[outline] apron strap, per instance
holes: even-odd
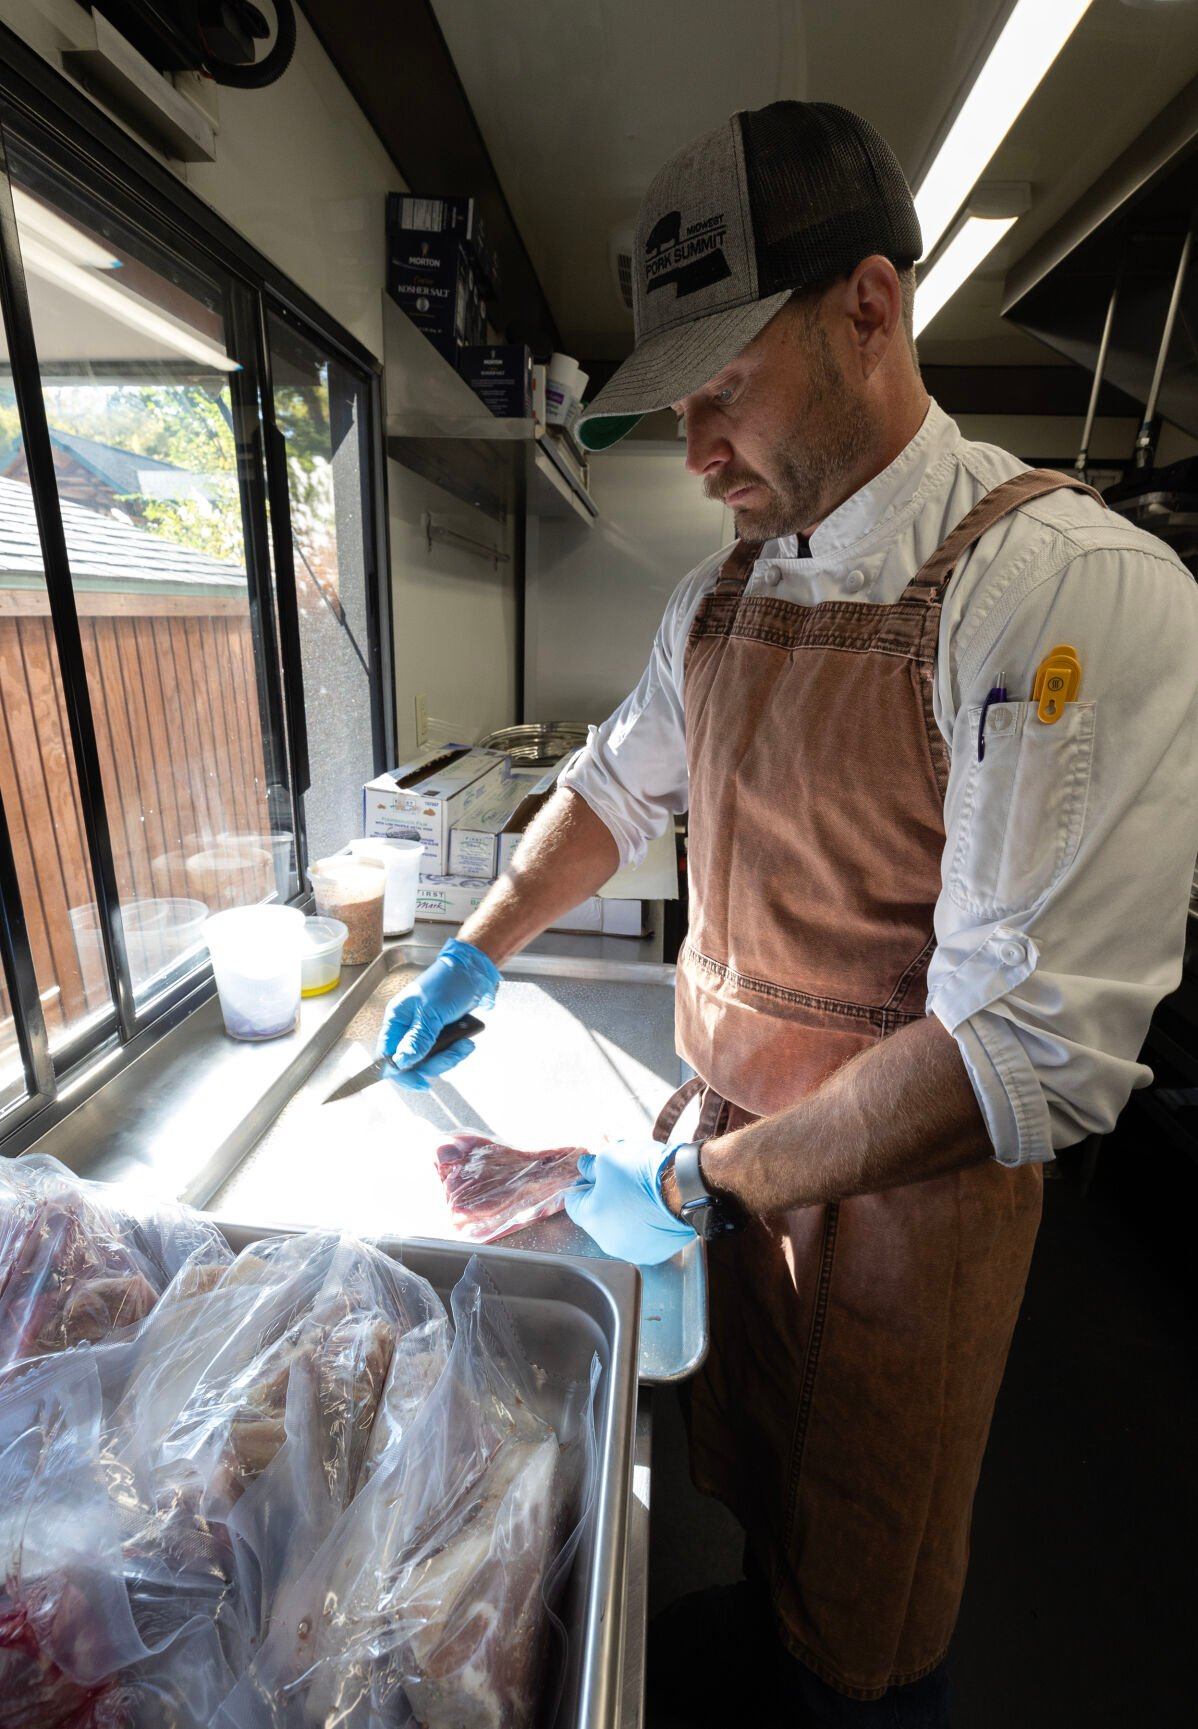
[[[1022,505],[1056,490],[1067,489],[1085,493],[1107,508],[1100,494],[1075,476],[1049,469],[1031,469],[1010,478],[987,492],[966,514],[919,570],[905,591],[904,598],[941,599],[961,559],[991,526]]]
[[[743,591],[763,543],[743,540],[738,540],[721,567],[717,580],[710,594],[714,596],[725,595],[738,595]]]
[[[730,1108],[726,1100],[698,1076],[693,1076],[676,1090],[661,1109],[652,1132],[652,1139],[663,1144],[667,1141],[683,1112],[693,1099],[702,1093],[703,1097],[695,1138],[701,1140],[721,1132]]]
[[[705,1084],[699,1076],[693,1076],[677,1089],[664,1104],[657,1118],[652,1131],[652,1139],[664,1144],[687,1106],[704,1088]]]

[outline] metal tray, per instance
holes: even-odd
[[[462,1127],[528,1148],[592,1143],[599,1137],[648,1136],[660,1107],[686,1074],[674,1050],[672,968],[523,955],[505,968],[505,983],[472,1058],[423,1094],[403,1093],[388,1084],[376,1086],[341,1104],[322,1105],[327,1093],[370,1059],[386,1002],[427,959],[409,946],[403,962],[384,976],[329,1041],[330,1047],[205,1205],[222,1216],[425,1238],[452,1237],[453,1228],[430,1157],[437,1142]],[[702,1245],[697,1240],[662,1266],[643,1269],[639,1374],[651,1385],[683,1379],[699,1367],[707,1346],[706,1272]],[[606,1260],[587,1235],[561,1215],[503,1239],[512,1248]]]
[[[636,1408],[637,1270],[622,1263],[586,1261],[494,1247],[476,1250],[466,1245],[381,1238],[378,1246],[430,1281],[448,1307],[449,1295],[473,1253],[478,1253],[513,1318],[529,1357],[546,1372],[544,1415],[552,1421],[561,1416],[553,1398],[553,1378],[585,1378],[595,1352],[603,1365],[596,1410],[599,1479],[594,1513],[575,1560],[561,1614],[569,1635],[569,1653],[562,1701],[555,1722],[563,1729],[613,1729],[620,1719],[623,1616],[631,1463]],[[218,1218],[217,1222],[235,1251],[285,1229]]]

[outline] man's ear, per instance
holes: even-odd
[[[893,264],[882,255],[871,255],[860,263],[845,284],[845,312],[852,326],[853,346],[863,380],[869,378],[883,359],[894,340],[902,336],[902,297],[898,274]]]

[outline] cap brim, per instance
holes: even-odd
[[[586,450],[597,451],[610,447],[627,433],[644,414],[665,408],[691,394],[721,370],[757,336],[790,298],[790,289],[766,298],[694,319],[653,334],[642,341],[583,412],[576,426],[576,435]]]

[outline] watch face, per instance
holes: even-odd
[[[709,1197],[684,1203],[680,1210],[680,1217],[695,1230],[697,1235],[705,1240],[719,1234],[720,1226],[717,1220],[717,1210]]]

